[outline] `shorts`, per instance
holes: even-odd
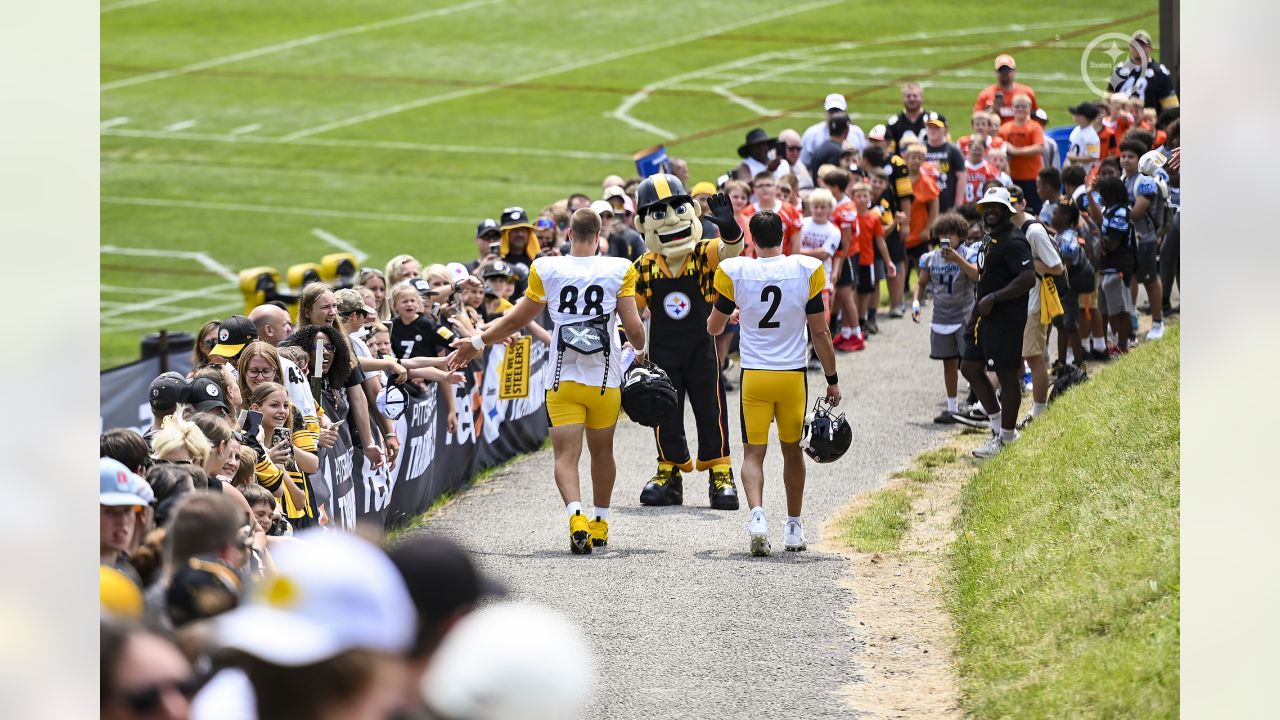
[[[1123,314],[1133,314],[1134,306],[1129,290],[1122,276],[1118,273],[1106,273],[1101,276],[1098,295],[1099,310],[1105,318]]]
[[[859,294],[869,294],[875,292],[877,273],[875,264],[862,265],[860,263],[857,267],[857,282],[856,289]]]
[[[1063,314],[1053,319],[1053,326],[1061,330],[1072,331],[1078,330],[1078,321],[1080,308],[1077,305],[1082,304],[1078,299],[1075,293],[1067,291],[1062,294],[1061,299],[1063,307]]]
[[[978,361],[983,363],[986,370],[992,371],[1013,370],[1021,371],[1023,367],[1022,338],[1026,323],[1025,313],[1019,312],[1015,314],[1005,314],[977,319],[976,323],[965,330],[965,345],[962,356],[963,361]]]
[[[619,417],[621,397],[619,387],[608,387],[602,396],[599,386],[589,386],[573,381],[561,381],[558,390],[548,389],[546,393],[546,408],[551,426],[557,427],[583,423],[588,429],[601,429],[615,425]]]
[[[1046,348],[1048,331],[1048,326],[1040,323],[1040,316],[1038,312],[1027,317],[1022,338],[1022,358],[1030,357],[1043,356]]]
[[[936,360],[942,360],[957,359],[963,356],[965,344],[964,336],[966,331],[962,328],[950,333],[945,334],[930,330],[930,358]]]
[[[894,232],[885,236],[886,244],[890,259],[895,263],[902,263],[906,258],[906,250],[903,238],[900,232]]]
[[[1144,242],[1138,244],[1136,267],[1134,278],[1137,282],[1143,284],[1151,282],[1159,277],[1158,270],[1158,255],[1157,242]]]
[[[744,443],[755,445],[767,445],[771,423],[777,420],[779,441],[786,443],[793,443],[801,441],[807,402],[807,389],[804,370],[774,370],[744,369],[741,378],[741,424]]]
[[[854,287],[856,279],[856,274],[858,266],[858,255],[856,254],[839,260],[843,265],[839,278],[835,283],[836,288]]]
[[[1100,275],[1095,275],[1095,291],[1078,295],[1078,305],[1079,309],[1098,310],[1098,298],[1099,294],[1096,289],[1101,286]]]

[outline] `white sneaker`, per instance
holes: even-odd
[[[784,534],[784,547],[786,551],[803,551],[807,549],[806,541],[801,523],[794,521],[790,521],[786,523]]]
[[[751,554],[757,556],[770,556],[770,548],[768,523],[763,513],[757,513],[752,516],[747,528],[749,535]]]
[[[1146,340],[1150,341],[1160,339],[1164,333],[1164,328],[1163,321],[1159,323],[1153,323],[1149,331],[1146,336]]]
[[[972,452],[973,456],[980,459],[985,459],[995,456],[1003,447],[1005,443],[1001,439],[999,434],[993,432],[986,442],[980,447],[976,449]]]

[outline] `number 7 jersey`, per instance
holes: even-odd
[[[606,316],[612,345],[606,387],[618,387],[621,383],[621,343],[615,331],[617,298],[634,296],[637,274],[632,264],[624,258],[597,256],[554,256],[537,258],[531,267],[525,298],[546,305],[551,319],[556,327]],[[604,354],[583,355],[568,349],[563,358],[561,380],[599,387],[604,368]],[[552,357],[559,351],[559,332],[553,332]]]
[[[805,368],[807,356],[807,315],[825,311],[821,293],[826,284],[826,275],[821,260],[803,255],[779,256],[764,258],[737,257],[721,261],[715,277],[715,288],[723,298],[734,302],[739,309],[741,367],[745,369],[772,370],[792,370]]]

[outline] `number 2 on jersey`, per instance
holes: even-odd
[[[774,329],[780,327],[780,322],[773,320],[773,317],[777,310],[782,297],[781,289],[775,285],[767,285],[762,289],[760,298],[761,302],[769,302],[770,304],[767,311],[758,323],[758,327],[762,329]]]
[[[579,296],[579,288],[574,285],[567,285],[561,289],[557,312],[564,314],[603,315],[603,309],[604,289],[599,285],[589,285],[582,294],[584,305],[580,314],[577,308],[577,303]]]

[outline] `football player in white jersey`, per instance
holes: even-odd
[[[557,364],[553,387],[546,392],[546,405],[555,460],[555,479],[569,516],[570,550],[578,555],[607,544],[610,501],[616,474],[613,440],[621,403],[622,349],[615,327],[618,319],[637,354],[643,354],[645,346],[644,330],[635,299],[636,270],[627,259],[599,256],[600,217],[588,208],[576,210],[571,219],[571,253],[566,256],[536,258],[531,268],[526,292],[516,305],[483,332],[468,339],[456,341],[448,364],[455,369],[466,365],[485,346],[499,342],[532,321],[546,308],[554,324],[552,352]],[[583,443],[584,428],[590,454],[594,509],[586,516],[582,510],[578,465]]]
[[[751,514],[748,530],[752,555],[770,554],[768,526],[763,507],[763,466],[771,424],[776,420],[783,459],[783,475],[788,513],[783,545],[789,552],[807,549],[801,518],[805,473],[804,458],[800,444],[808,401],[805,374],[808,343],[811,339],[826,377],[826,400],[835,406],[842,400],[835,365],[835,352],[826,320],[822,292],[827,283],[822,261],[805,255],[782,255],[783,225],[776,213],[761,211],[749,220],[758,258],[740,257],[722,260],[715,276],[715,287],[719,295],[708,321],[708,332],[714,336],[721,334],[735,308],[740,311],[741,403],[744,443],[744,456],[741,477]]]

